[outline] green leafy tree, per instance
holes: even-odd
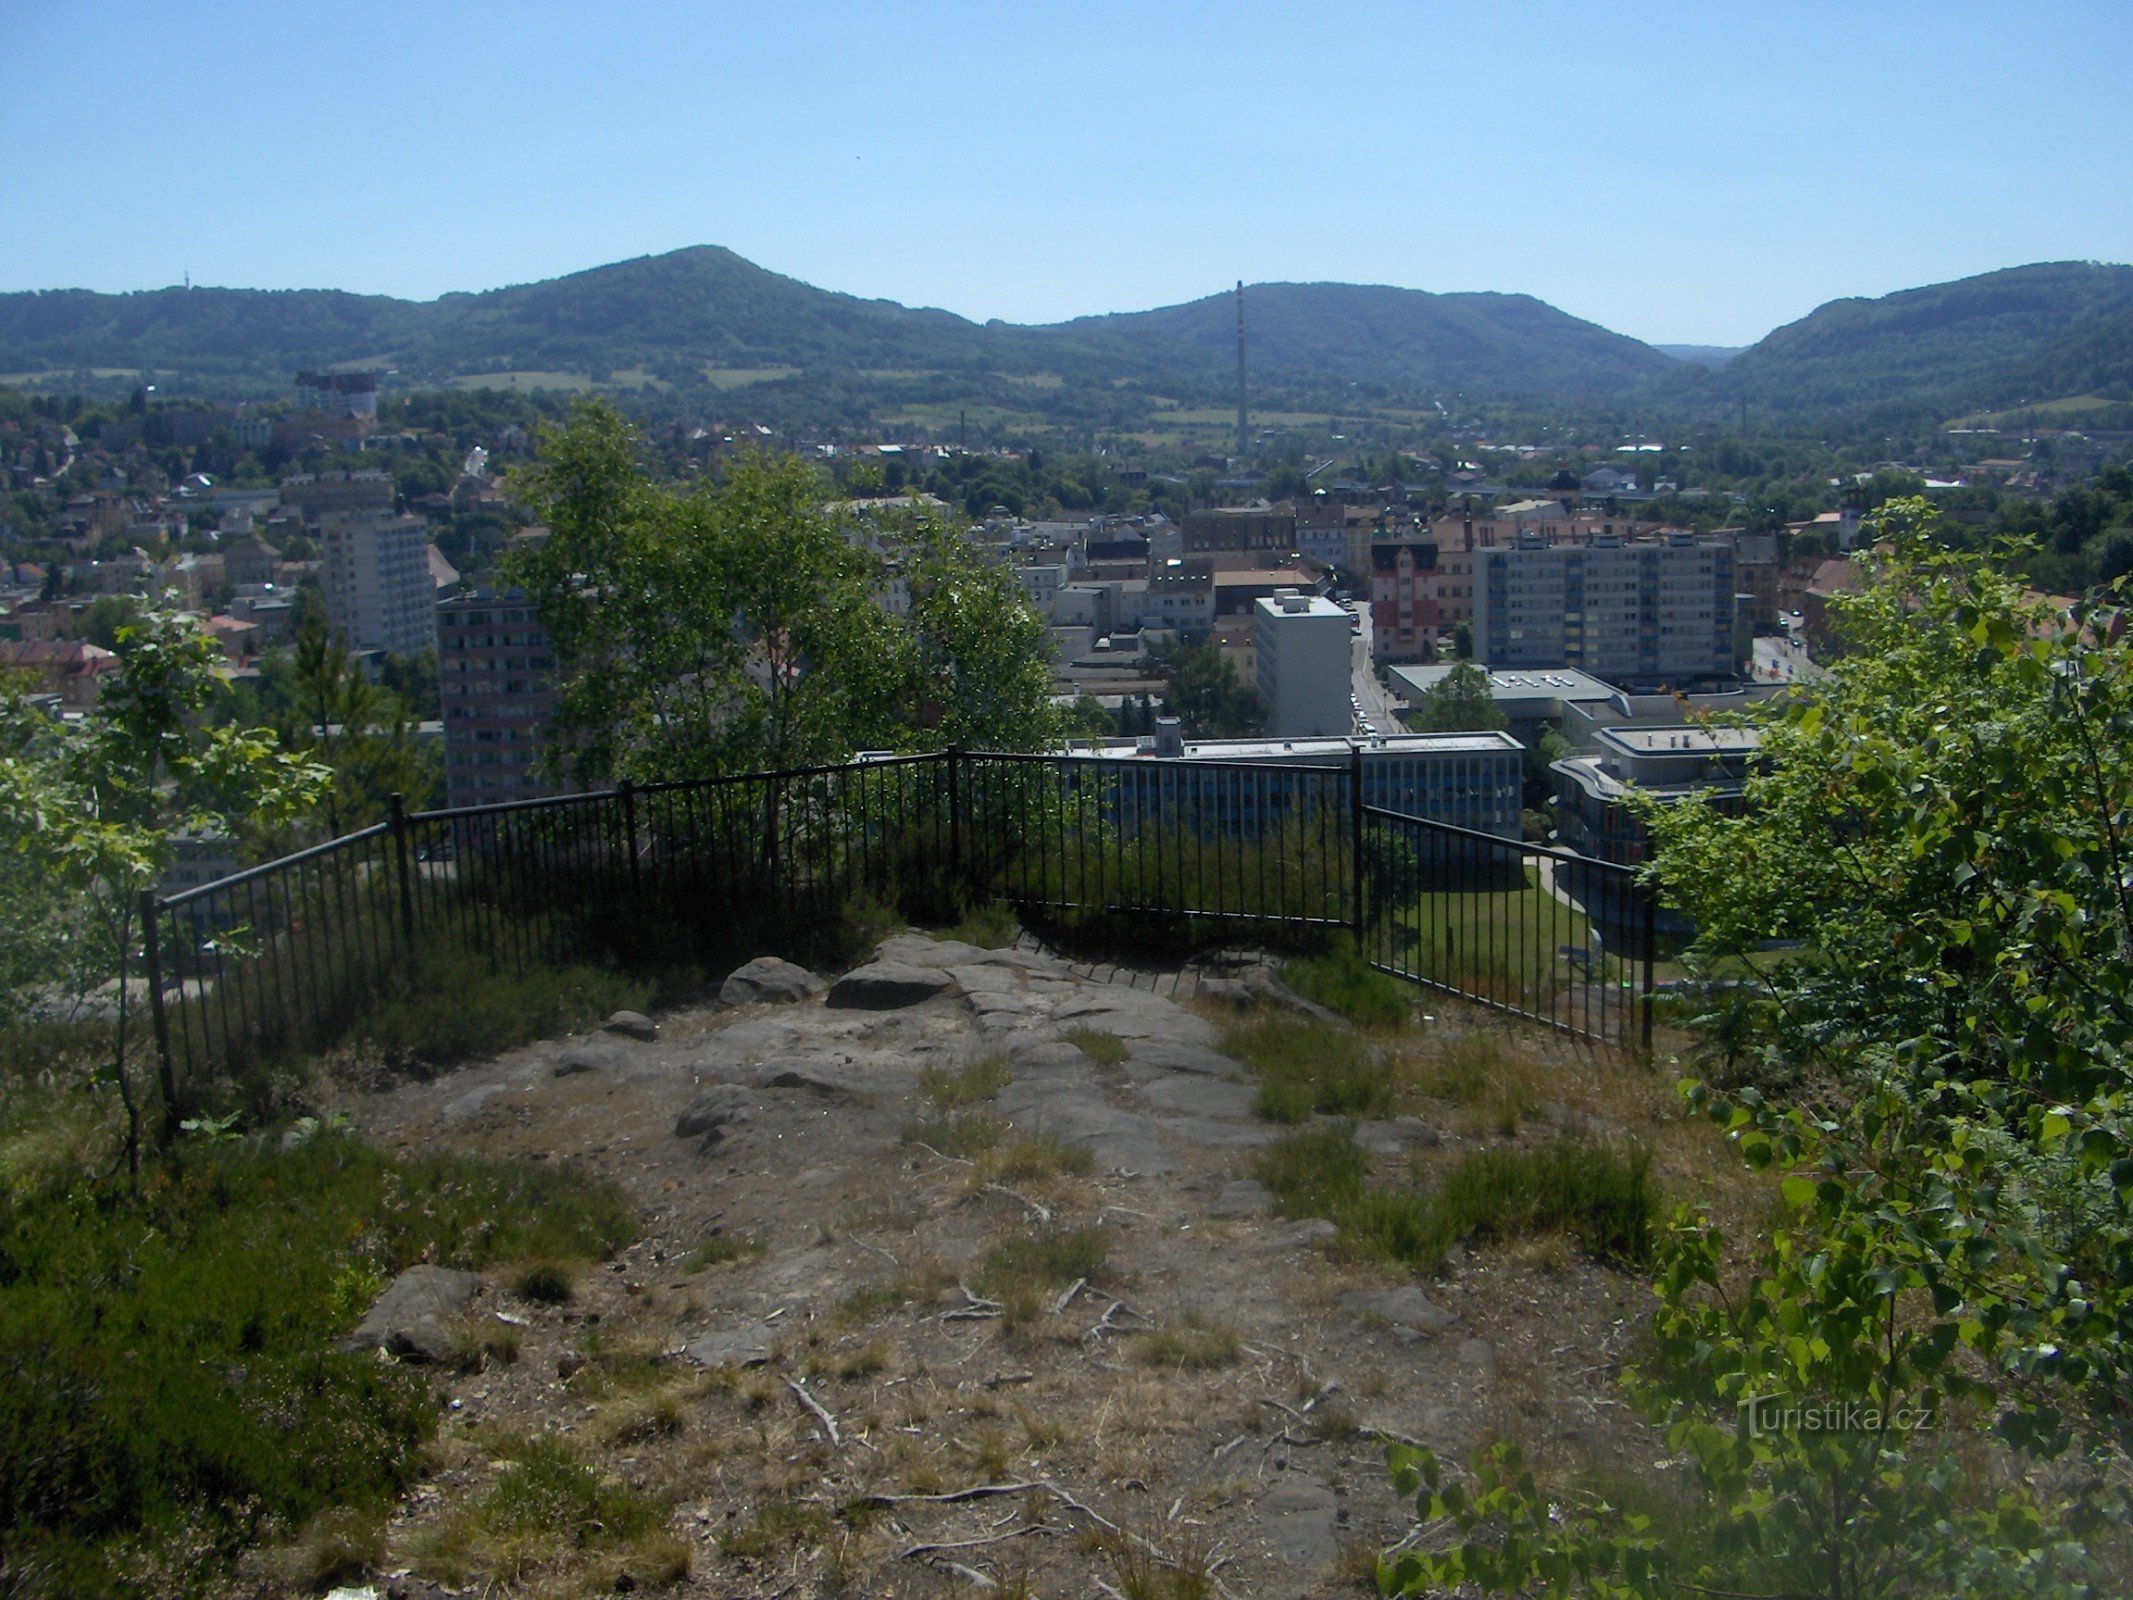
[[[1157,653],[1156,662],[1165,677],[1162,711],[1180,718],[1185,736],[1196,739],[1248,737],[1263,730],[1266,713],[1257,693],[1240,684],[1233,665],[1213,638],[1196,645],[1177,646]]]
[[[1466,662],[1453,667],[1417,700],[1407,719],[1410,731],[1443,733],[1499,730],[1508,727],[1508,720],[1491,692],[1487,670]]]
[[[1781,1210],[1757,1243],[1738,1249],[1697,1209],[1681,1208],[1662,1240],[1653,1347],[1629,1391],[1690,1470],[1689,1492],[1665,1533],[1597,1498],[1544,1493],[1515,1451],[1497,1447],[1456,1480],[1427,1454],[1397,1453],[1395,1474],[1447,1531],[1385,1567],[1391,1589],[1579,1590],[1602,1595],[1894,1596],[2124,1593],[2124,1572],[2103,1574],[2095,1536],[2125,1511],[2129,1306],[2133,1306],[2133,1152],[2127,1148],[2128,1044],[2133,1038],[2133,649],[2087,617],[2064,617],[2002,575],[2022,554],[1950,551],[1925,501],[1892,499],[1871,520],[1864,592],[1837,603],[1848,652],[1814,697],[1763,718],[1764,759],[1739,815],[1700,800],[1644,807],[1655,845],[1652,878],[1698,927],[1691,965],[1759,998],[1765,1024],[1747,1072],[1772,1088],[1685,1089],[1754,1166],[1777,1177]]]
[[[77,1009],[109,983],[114,1044],[104,1074],[124,1110],[126,1160],[137,1171],[142,1141],[143,1104],[130,1065],[141,893],[160,880],[179,834],[235,834],[280,825],[318,800],[329,778],[324,770],[280,750],[273,734],[257,729],[208,726],[206,714],[216,692],[220,649],[190,616],[159,606],[146,610],[118,635],[124,667],[105,688],[96,709],[78,723],[52,723],[14,696],[0,701],[0,848],[9,854],[8,875],[33,874],[82,929],[71,970],[40,974],[46,988],[74,980]],[[179,1106],[174,1084],[162,1082],[161,1136],[174,1135]]]
[[[421,749],[405,702],[384,687],[371,684],[320,612],[313,610],[299,626],[290,662],[289,705],[279,725],[283,744],[333,773],[321,802],[329,834],[336,835],[381,820],[389,813],[391,795],[399,792],[412,810],[433,803],[441,777],[435,757]]]
[[[928,518],[857,525],[829,502],[821,478],[793,456],[745,456],[728,465],[722,481],[669,489],[650,482],[639,466],[640,438],[609,406],[580,405],[567,427],[544,432],[540,458],[519,478],[519,491],[551,530],[542,545],[510,556],[504,574],[531,594],[554,643],[561,675],[558,756],[580,780],[683,777],[834,762],[861,748],[911,748],[943,742],[1011,748],[1042,746],[1054,737],[1043,627],[1004,574],[982,566],[954,530]],[[900,618],[884,602],[900,572],[911,604]]]

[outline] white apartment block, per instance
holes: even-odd
[[[1551,545],[1531,536],[1510,547],[1473,552],[1473,633],[1476,659],[1493,669],[1577,669],[1614,683],[1682,685],[1735,675],[1735,551],[1731,541],[1677,533],[1662,540],[1628,542],[1603,536],[1586,545]]]
[[[1256,601],[1254,610],[1259,694],[1268,708],[1267,733],[1276,738],[1343,736],[1353,730],[1353,659],[1355,619],[1346,607],[1330,600],[1286,590]]]
[[[320,518],[328,614],[351,650],[411,655],[436,647],[437,641],[436,602],[428,555],[428,526],[418,518],[370,510]]]

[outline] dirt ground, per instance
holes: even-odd
[[[1194,975],[1091,969],[1032,950],[986,951],[904,935],[872,970],[921,974],[902,1003],[892,982],[781,1004],[689,1008],[660,1016],[658,1040],[550,1040],[434,1080],[346,1098],[341,1108],[380,1145],[576,1163],[621,1187],[642,1208],[642,1236],[611,1262],[583,1267],[565,1304],[525,1298],[495,1273],[467,1313],[466,1338],[492,1348],[486,1366],[442,1376],[450,1409],[430,1475],[392,1523],[379,1591],[555,1594],[646,1590],[669,1578],[626,1550],[569,1551],[498,1574],[452,1550],[453,1517],[496,1481],[502,1440],[554,1433],[621,1482],[671,1497],[686,1591],[727,1596],[1040,1594],[1312,1596],[1372,1592],[1375,1554],[1412,1530],[1383,1468],[1386,1440],[1421,1440],[1454,1460],[1494,1437],[1519,1438],[1538,1463],[1648,1475],[1663,1452],[1615,1394],[1651,1301],[1643,1279],[1595,1267],[1557,1239],[1460,1252],[1431,1280],[1340,1260],[1327,1223],[1278,1219],[1248,1180],[1254,1155],[1279,1131],[1252,1115],[1250,1076],[1220,1050],[1235,1007],[1195,993]],[[1668,1076],[1444,1002],[1420,1028],[1425,1051],[1479,1038],[1540,1097],[1526,1127],[1508,1132],[1451,1103],[1359,1130],[1382,1172],[1424,1169],[1477,1145],[1585,1122],[1650,1141],[1662,1185],[1695,1184],[1699,1155],[1666,1109]],[[988,1253],[1019,1237],[1056,1241],[1075,1228],[1080,1258],[987,1293]],[[741,1117],[705,1135],[678,1136],[677,1116],[717,1085],[715,1101]]]

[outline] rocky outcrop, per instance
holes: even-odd
[[[951,990],[955,982],[949,973],[941,967],[920,966],[892,958],[875,960],[846,974],[830,987],[825,1003],[833,1009],[890,1010],[915,1005]]]
[[[603,1025],[603,1031],[642,1042],[653,1042],[659,1037],[658,1026],[653,1020],[641,1013],[630,1010],[621,1010],[610,1016]]]

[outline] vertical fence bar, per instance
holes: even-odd
[[[1350,912],[1351,930],[1360,949],[1364,933],[1364,903],[1363,827],[1364,815],[1363,774],[1363,756],[1360,744],[1351,744],[1349,774],[1349,833],[1351,853],[1351,899]]]
[[[153,891],[144,889],[139,895],[139,909],[143,930],[144,956],[163,1105],[163,1137],[167,1143],[176,1133],[176,1089],[163,991],[156,902]]]
[[[1637,886],[1642,905],[1642,941],[1641,1019],[1640,1024],[1642,1050],[1648,1057],[1652,1049],[1654,1020],[1656,923],[1657,893],[1649,884]]]
[[[415,938],[415,921],[407,837],[407,822],[403,795],[396,791],[390,796],[390,822],[394,843],[401,931],[406,951],[412,957]]]

